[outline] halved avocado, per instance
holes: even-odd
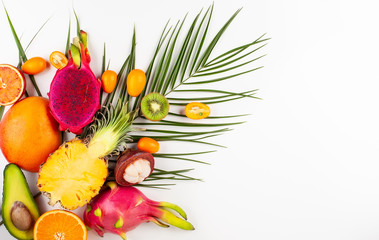
[[[4,170],[3,198],[2,207],[2,216],[4,224],[11,235],[18,239],[25,240],[33,239],[33,230],[34,224],[40,216],[40,213],[37,205],[31,193],[24,175],[20,168],[14,164],[8,164]]]

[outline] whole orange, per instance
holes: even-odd
[[[45,162],[50,153],[54,152],[60,145],[62,142],[61,134],[58,128],[58,124],[51,114],[48,105],[48,99],[40,97],[28,97],[14,104],[6,113],[0,123],[0,147],[5,157],[9,163],[13,163],[25,170],[33,172],[38,172],[41,164]]]

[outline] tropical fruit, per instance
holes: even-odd
[[[210,113],[210,107],[205,104],[198,102],[192,102],[188,104],[187,104],[185,108],[185,115],[189,118],[195,120],[203,119],[208,117]]]
[[[154,139],[147,137],[143,137],[141,138],[140,138],[137,144],[137,148],[142,151],[148,152],[149,153],[155,153],[159,151],[160,146],[158,142]]]
[[[61,133],[58,129],[58,124],[52,116],[48,106],[48,101],[46,98],[38,97],[28,97],[14,104],[6,113],[0,123],[0,147],[4,155],[8,162],[13,163],[26,170],[33,172],[38,172],[41,164],[45,162],[49,155],[59,147],[62,141]]]
[[[4,64],[0,64],[0,105],[6,106],[14,103],[19,100],[22,96],[25,90],[25,79],[23,74],[16,68],[10,65]]]
[[[146,84],[146,76],[144,72],[142,70],[138,69],[134,69],[128,74],[127,81],[127,91],[130,96],[136,97],[140,95],[144,88]]]
[[[110,187],[95,197],[87,207],[87,211],[84,212],[84,222],[89,228],[94,229],[101,237],[106,231],[120,235],[122,239],[126,240],[126,232],[135,228],[141,223],[151,221],[162,227],[169,227],[169,224],[184,230],[194,230],[193,225],[186,220],[187,218],[186,213],[178,206],[174,204],[166,202],[159,202],[151,200],[144,195],[141,191],[133,187],[125,187],[119,186],[114,182],[109,182],[108,185]],[[169,209],[177,212],[181,217],[176,216],[167,209]]]
[[[114,88],[115,89],[117,82],[117,73],[112,70],[106,70],[102,75],[101,79],[102,83],[102,87],[104,92],[109,93],[113,92]]]
[[[58,51],[55,51],[50,54],[49,60],[52,66],[53,66],[58,69],[62,69],[64,67],[68,64],[68,60],[64,54]]]
[[[154,92],[149,94],[144,97],[143,98],[141,102],[141,110],[144,116],[148,119],[152,121],[158,121],[166,117],[169,111],[169,103],[167,99],[162,95],[158,93]]]
[[[73,213],[63,210],[53,210],[45,213],[38,219],[34,227],[34,240],[87,240],[87,230],[84,223],[78,216]]]
[[[90,150],[82,140],[74,139],[63,144],[59,149],[49,156],[46,162],[42,167],[40,171],[37,185],[41,192],[46,192],[50,198],[49,204],[53,205],[59,201],[63,207],[69,210],[72,210],[82,206],[89,202],[93,197],[97,195],[107,176],[108,175],[107,162],[103,159],[91,154]]]
[[[50,204],[54,205],[58,200],[65,209],[72,210],[82,206],[89,202],[93,197],[97,195],[100,189],[103,185],[108,175],[108,169],[107,156],[122,146],[125,146],[126,142],[131,140],[127,133],[131,131],[131,125],[136,115],[136,111],[132,112],[128,112],[127,105],[121,107],[119,104],[119,108],[112,109],[109,112],[110,119],[102,119],[94,122],[100,124],[96,126],[91,125],[91,138],[80,139],[76,138],[61,145],[54,153],[50,155],[45,164],[41,167],[37,184],[39,190],[50,197]]]
[[[46,60],[40,57],[33,57],[26,61],[21,67],[23,72],[30,75],[34,75],[42,72],[46,69],[47,65],[47,64]]]
[[[153,171],[155,162],[154,157],[150,153],[137,150],[128,149],[120,154],[117,160],[116,167],[115,165],[114,173],[116,181],[119,185],[125,186],[129,186],[137,184],[141,182],[147,178]]]
[[[69,58],[68,63],[65,67],[58,69],[50,86],[50,92],[48,93],[50,104],[49,104],[52,114],[59,124],[59,128],[61,131],[68,130],[75,134],[79,134],[82,132],[82,128],[93,121],[95,112],[100,109],[100,103],[99,99],[100,95],[101,82],[96,78],[89,65],[91,59],[87,47],[87,35],[84,31],[80,31],[80,35],[71,46],[69,53]]]
[[[14,164],[8,164],[4,170],[3,198],[2,203],[2,218],[5,225],[10,234],[16,238],[24,240],[33,239],[33,227],[40,214],[38,207],[31,193],[24,175],[20,169]]]

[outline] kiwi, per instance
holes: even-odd
[[[149,94],[144,97],[143,98],[141,102],[141,110],[144,116],[148,119],[152,121],[158,121],[166,117],[169,111],[169,103],[167,99],[162,95],[154,92]]]

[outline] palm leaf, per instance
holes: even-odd
[[[0,120],[1,120],[4,112],[5,106],[0,106]]]
[[[8,13],[4,5],[4,8],[7,18],[9,25],[11,29],[12,33],[13,36],[19,51],[19,53],[23,62],[26,62],[28,59],[23,48],[19,38],[12,23]],[[33,75],[29,75],[29,77],[38,95],[38,96],[42,96],[41,92],[40,91]],[[44,26],[43,24],[42,28]],[[32,41],[34,39],[33,37]],[[38,34],[39,30],[37,33]]]
[[[51,17],[47,19],[44,23],[35,34],[25,49],[25,53],[26,52],[32,43],[39,33],[48,22],[51,18]]]
[[[71,43],[70,37],[71,31],[71,17],[69,20],[68,31],[66,43],[65,54],[68,59],[69,56],[69,51]]]
[[[251,114],[240,114],[238,115],[232,115],[216,116],[208,116],[207,119],[221,119],[232,118],[236,118],[248,116]],[[187,116],[186,115],[170,112],[169,111],[168,115],[173,116],[185,118],[187,118]]]
[[[216,33],[214,37],[208,40],[208,36],[213,12],[213,4],[205,12],[201,11],[188,23],[188,27],[186,30],[187,15],[181,20],[172,25],[166,23],[146,72],[147,83],[145,88],[137,98],[128,97],[125,83],[128,73],[135,68],[136,48],[136,37],[134,29],[130,52],[118,74],[117,91],[107,95],[101,114],[106,115],[108,106],[112,105],[113,99],[116,98],[118,103],[127,104],[132,112],[138,109],[142,98],[151,92],[158,92],[167,97],[171,105],[183,106],[190,102],[200,101],[209,105],[220,104],[245,98],[250,99],[259,99],[256,95],[257,89],[246,89],[238,92],[210,87],[196,87],[214,84],[256,71],[263,67],[254,65],[266,55],[262,54],[254,57],[265,45],[268,39],[261,36],[255,40],[233,48],[213,57],[214,51],[228,28],[242,9],[237,10]],[[230,126],[235,126],[245,122],[239,119],[249,114],[239,114],[223,116],[212,116],[200,122],[191,121],[182,114],[170,112],[166,119],[156,122],[147,121],[139,112],[139,117],[133,124],[135,131],[130,133],[133,143],[146,136],[160,141],[191,142],[214,148],[208,151],[179,153],[155,153],[154,157],[164,160],[185,161],[197,164],[210,164],[206,161],[200,160],[193,156],[212,153],[218,148],[224,146],[208,141],[212,138],[231,131]],[[187,175],[188,169],[173,170],[155,169],[145,183],[138,185],[143,187],[165,188],[172,185],[171,181],[194,180],[201,180]],[[163,180],[168,180],[170,183],[159,183]],[[181,97],[170,96],[175,93]],[[192,93],[201,93],[197,97]],[[103,57],[103,70],[105,61]],[[185,97],[184,93],[190,95]]]
[[[224,81],[253,72],[263,67],[253,65],[266,55],[263,54],[250,58],[265,46],[268,39],[263,35],[251,42],[234,48],[212,58],[213,52],[223,35],[241,10],[237,10],[218,31],[207,45],[207,37],[213,11],[212,4],[202,16],[201,11],[195,16],[184,36],[183,41],[179,42],[179,36],[183,30],[184,21],[179,21],[170,28],[166,26],[162,33],[155,53],[148,70],[148,88],[138,97],[133,108],[137,108],[141,98],[150,92],[156,91],[166,96],[171,105],[183,106],[190,102],[200,101],[209,105],[223,103],[244,98],[259,99],[256,95],[257,89],[248,90],[241,92],[235,92],[212,88],[205,88],[179,89],[184,85],[189,86],[205,85]],[[134,142],[144,136],[149,136],[159,141],[179,141],[204,144],[219,147],[224,147],[205,140],[224,133],[230,129],[224,127],[245,123],[243,121],[221,122],[212,122],[212,118],[220,120],[244,117],[247,114],[241,114],[225,116],[210,116],[208,121],[200,123],[188,122],[182,114],[170,112],[166,119],[158,122],[146,121],[142,116],[134,125],[148,128],[141,134],[133,134]],[[191,157],[191,156],[199,153],[187,153],[185,157],[182,153],[171,153],[169,154],[153,154],[158,158],[181,160],[197,163],[208,163]],[[215,130],[187,132],[183,129],[192,128],[214,128]],[[192,93],[190,97],[169,97],[173,93],[185,93]],[[151,127],[160,127],[177,129],[177,131],[152,129]],[[199,96],[194,96],[193,93],[203,93]],[[214,152],[212,151],[202,153]]]
[[[105,66],[106,62],[106,46],[104,42],[103,56],[102,61],[102,69],[101,73],[103,74],[105,72],[106,68]],[[101,88],[100,91],[100,104],[102,104],[103,90],[103,88]]]

